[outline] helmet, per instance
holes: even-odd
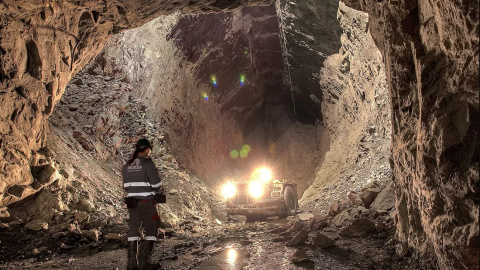
[[[147,139],[143,138],[143,139],[138,140],[136,144],[136,148],[139,150],[143,150],[147,148],[148,148],[152,149],[152,145],[151,144]]]

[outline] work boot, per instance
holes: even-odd
[[[128,244],[129,244],[128,249],[128,255],[127,270],[137,270],[137,261],[138,245],[138,241],[129,241]]]
[[[141,270],[153,270],[160,269],[160,264],[156,263],[154,264],[150,263],[150,259],[153,249],[155,241],[152,241],[142,240],[138,257],[138,269]]]

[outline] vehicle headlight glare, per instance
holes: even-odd
[[[263,182],[268,182],[272,180],[272,174],[271,170],[270,170],[266,168],[262,168],[258,170],[257,169],[256,175],[257,179]]]
[[[260,198],[263,194],[263,187],[261,183],[254,181],[256,182],[251,182],[249,186],[249,192],[252,197],[256,198]]]
[[[233,183],[229,182],[225,184],[222,189],[222,194],[224,198],[229,199],[227,198],[231,198],[235,195],[236,191],[236,187]]]

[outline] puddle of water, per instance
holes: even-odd
[[[228,247],[225,250],[218,254],[204,261],[198,265],[197,269],[202,269],[207,270],[213,269],[232,270],[236,270],[243,269],[244,266],[246,266],[245,259],[243,252],[237,245],[226,246]]]

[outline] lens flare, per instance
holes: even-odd
[[[242,150],[245,150],[247,153],[251,151],[251,147],[247,144],[245,144],[244,146],[243,144]]]
[[[249,192],[251,196],[255,198],[259,198],[262,196],[263,192],[263,187],[261,183],[256,181],[252,181],[249,186]]]
[[[207,92],[202,92],[202,98],[207,101],[209,100],[209,96]]]
[[[241,150],[240,151],[240,157],[242,158],[246,158],[248,156],[248,152],[243,149]]]
[[[223,197],[227,199],[233,197],[235,195],[236,191],[236,187],[233,183],[229,182],[227,182],[222,188],[221,194],[222,192]]]
[[[240,85],[243,86],[245,84],[246,76],[243,74],[241,74],[240,77]]]
[[[230,154],[231,158],[235,159],[238,158],[239,154],[240,153],[236,150],[231,150]]]
[[[215,87],[219,86],[217,84],[217,80],[216,75],[211,75],[211,81],[214,87]]]

